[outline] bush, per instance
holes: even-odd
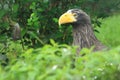
[[[19,24],[21,29],[21,37],[22,41],[21,42],[25,45],[29,46],[30,47],[38,47],[42,46],[47,43],[49,43],[49,39],[51,39],[51,38],[60,43],[67,43],[67,44],[71,43],[72,39],[71,33],[71,29],[69,28],[62,28],[62,31],[58,26],[58,25],[57,21],[60,15],[69,9],[74,8],[78,8],[82,9],[90,15],[91,15],[92,20],[93,24],[98,25],[100,26],[100,22],[97,21],[97,18],[106,17],[117,11],[119,11],[119,0],[109,0],[109,2],[104,0],[74,0],[76,1],[70,0],[63,0],[59,1],[51,0],[15,0],[9,1],[11,0],[2,0],[0,4],[0,35],[1,33],[0,37],[2,41],[0,41],[2,44],[2,42],[6,43],[7,41],[7,39],[12,40],[14,40],[15,37],[20,37],[19,33],[20,29],[15,27],[16,24]],[[16,31],[16,32],[13,31],[17,30]],[[13,38],[11,37],[12,35],[13,37]]]
[[[101,20],[102,24],[101,27],[103,28],[98,28],[97,26],[97,30],[101,33],[96,33],[96,36],[106,45],[110,47],[114,47],[119,46],[120,42],[120,36],[119,38],[120,33],[119,29],[120,30],[119,24],[120,26],[120,21],[119,23],[120,19],[120,15],[114,15],[114,16]]]
[[[120,63],[119,65],[120,57],[120,46],[118,46],[120,41],[119,40],[119,29],[117,25],[119,25],[119,15],[118,17],[114,17],[106,18],[105,20],[101,20],[103,24],[102,23],[102,28],[100,28],[94,26],[98,26],[100,27],[101,23],[98,20],[98,18],[103,18],[108,16],[115,12],[116,15],[116,10],[119,11],[119,0],[111,0],[107,1],[101,0],[60,0],[62,1],[51,0],[1,0],[0,7],[0,63],[0,80],[56,80],[109,80],[120,79],[119,75],[120,73]],[[112,49],[108,51],[92,52],[92,49],[82,49],[81,54],[84,54],[84,56],[77,56],[75,55],[76,51],[76,47],[65,45],[68,44],[72,44],[71,27],[58,27],[58,18],[62,13],[71,8],[81,8],[89,14],[91,15],[92,19],[92,23],[93,23],[95,30],[99,30],[100,34],[95,33],[99,39],[108,46],[109,46],[116,47]],[[56,43],[52,40],[50,40],[51,38],[58,42],[59,43]],[[115,34],[111,32],[115,30]],[[113,23],[114,24],[116,28],[113,27]],[[109,30],[107,26],[111,27],[109,28]]]
[[[120,63],[119,65],[120,57],[120,47],[117,47],[109,51],[99,52],[90,52],[92,51],[88,49],[84,49],[81,51],[81,55],[83,53],[87,55],[81,57],[79,56],[75,56],[75,47],[73,47],[66,45],[59,45],[52,40],[51,41],[51,45],[45,45],[44,47],[35,49],[32,48],[25,51],[18,57],[20,58],[13,59],[10,61],[8,66],[4,67],[0,66],[0,80],[40,80],[109,80],[119,80],[120,78],[119,76],[120,72]]]

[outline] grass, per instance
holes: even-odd
[[[120,45],[120,15],[115,15],[117,16],[111,16],[113,17],[106,18],[102,20],[101,19],[102,24],[100,28],[97,27],[97,30],[101,33],[96,33],[96,35],[101,42],[107,46],[111,47],[115,47],[119,45]]]

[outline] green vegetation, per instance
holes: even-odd
[[[119,65],[120,57],[120,47],[117,47],[109,51],[99,52],[94,52],[94,53],[87,49],[83,49],[81,52],[81,54],[86,54],[85,56],[81,57],[80,56],[76,57],[75,54],[75,47],[71,47],[67,45],[59,45],[52,40],[51,41],[51,45],[45,45],[44,47],[35,49],[32,48],[25,51],[17,58],[16,59],[12,59],[12,61],[10,61],[9,65],[5,67],[0,66],[0,79],[3,80],[25,80],[108,80],[106,79],[113,80],[119,80],[120,78],[119,73],[120,75],[120,63]],[[12,52],[11,55],[13,55]]]
[[[61,1],[53,0],[0,0],[0,80],[120,80],[120,38],[119,36],[120,32],[120,17],[119,13],[120,7],[120,0],[109,0],[109,2],[104,0],[59,0]],[[85,56],[75,56],[77,46],[71,46],[72,40],[72,28],[70,27],[58,26],[58,20],[59,16],[67,10],[73,8],[81,8],[91,16],[92,21],[94,30],[97,37],[104,44],[110,49],[106,51],[92,52],[92,48],[88,49],[84,48],[79,53]]]
[[[120,36],[119,38],[120,32],[120,15],[115,15],[117,16],[114,16],[101,20],[102,21],[102,25],[100,26],[103,28],[101,28],[97,27],[97,30],[101,33],[96,33],[96,36],[105,44],[110,47],[115,47],[120,45]]]

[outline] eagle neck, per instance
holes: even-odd
[[[89,48],[94,45],[97,43],[95,42],[99,42],[98,41],[93,32],[93,30],[91,26],[91,24],[87,24],[83,25],[73,25],[73,45],[80,47],[78,49],[79,52],[82,48],[86,47],[84,48]]]

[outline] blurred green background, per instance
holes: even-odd
[[[120,36],[119,38],[120,32],[120,0],[64,0],[59,0],[61,1],[53,0],[0,0],[0,65],[0,80],[109,80],[120,80],[119,73],[120,75]],[[95,34],[100,41],[105,45],[110,48],[108,51],[92,52],[92,49],[82,49],[80,53],[86,55],[77,57],[75,55],[76,46],[72,46],[72,27],[61,26],[63,27],[58,26],[58,20],[59,16],[68,10],[68,9],[76,8],[84,10],[91,18],[92,23]]]

